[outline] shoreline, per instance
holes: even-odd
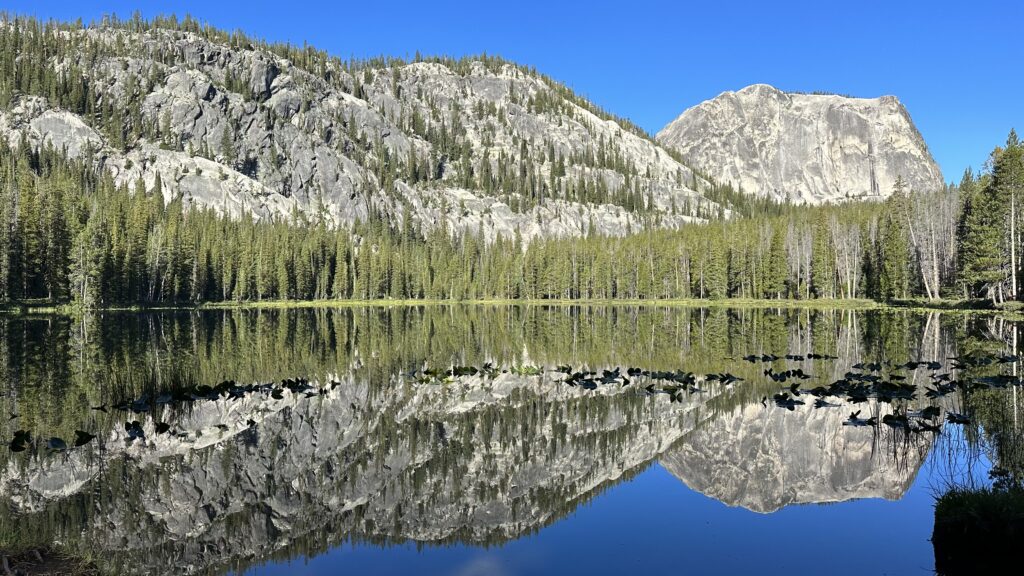
[[[982,307],[977,301],[925,300],[912,300],[885,302],[868,299],[703,299],[696,298],[672,299],[484,299],[463,300],[425,299],[276,300],[116,305],[99,307],[88,312],[94,314],[109,312],[129,312],[140,313],[227,310],[262,310],[329,309],[372,307],[382,308],[436,306],[568,307],[577,306],[671,308],[704,308],[822,310],[897,310],[1016,316],[1021,313],[1016,309]],[[19,317],[56,315],[61,316],[77,316],[86,312],[70,304],[21,302],[8,304],[0,308],[0,316]]]

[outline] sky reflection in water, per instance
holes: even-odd
[[[739,361],[746,353],[826,352],[840,358],[799,364],[816,376],[801,387],[826,386],[859,362],[946,358],[964,350],[1002,350],[1009,323],[990,319],[895,312],[691,309],[453,308],[117,315],[84,327],[62,320],[5,320],[6,366],[17,393],[0,400],[40,437],[84,427],[98,434],[95,444],[63,454],[4,454],[0,533],[5,538],[59,538],[73,548],[104,552],[96,557],[110,572],[203,570],[215,574],[239,567],[247,574],[743,574],[928,574],[934,566],[931,542],[934,496],[949,478],[984,477],[986,470],[956,425],[939,437],[841,425],[853,409],[885,413],[891,407],[877,401],[819,409],[807,404],[790,411],[773,404],[771,394],[787,387],[762,376],[767,364]],[[457,378],[446,384],[408,378],[410,369],[489,363],[502,367],[561,364],[735,373],[746,380],[730,385],[705,381],[677,398],[615,383],[588,390],[560,383],[556,378],[503,374],[489,379]],[[220,381],[265,382],[326,374],[342,382],[324,394],[247,392],[244,399],[206,399],[138,414],[93,412],[90,407]],[[125,439],[124,418],[170,422],[180,438],[149,433],[145,443]],[[947,411],[964,409],[958,396],[935,401]],[[926,385],[929,372],[920,370],[911,380]],[[776,373],[795,364],[770,362]]]
[[[932,574],[934,563],[931,536],[935,480],[925,472],[937,462],[926,462],[910,489],[901,500],[868,499],[825,505],[796,505],[767,515],[729,506],[689,489],[657,463],[632,480],[619,484],[560,521],[536,534],[493,548],[459,545],[440,547],[406,544],[382,548],[368,545],[344,545],[307,561],[300,559],[260,567],[247,574],[406,574],[468,576],[643,574],[771,575],[822,574],[861,576],[865,574]]]

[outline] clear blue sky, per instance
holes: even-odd
[[[735,90],[752,83],[770,83],[784,90],[822,90],[868,97],[894,93],[905,103],[948,180],[958,180],[965,166],[980,167],[993,147],[1003,142],[1011,126],[1024,133],[1024,2],[1005,0],[907,2],[864,0],[853,2],[712,1],[682,2],[635,0],[619,3],[524,0],[514,2],[426,0],[408,3],[395,0],[325,1],[123,1],[5,0],[2,9],[47,18],[91,20],[109,12],[127,17],[137,8],[145,16],[188,13],[221,28],[236,29],[274,41],[307,42],[340,56],[443,54],[456,56],[486,52],[530,65],[567,84],[615,114],[629,118],[653,133],[687,108],[726,90]]]

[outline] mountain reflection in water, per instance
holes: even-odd
[[[901,406],[920,408],[930,403],[960,411],[958,396],[888,403],[876,399],[821,409],[805,403],[790,411],[762,401],[785,387],[764,375],[764,370],[799,367],[813,376],[804,387],[826,386],[860,363],[942,359],[957,355],[956,342],[991,344],[1010,324],[994,319],[886,312],[572,307],[430,307],[115,315],[78,322],[60,318],[0,320],[5,346],[0,359],[8,379],[2,408],[18,415],[4,431],[31,430],[36,438],[74,438],[78,428],[98,436],[90,445],[56,452],[44,448],[0,455],[0,548],[54,542],[89,555],[105,573],[224,573],[287,558],[317,556],[346,542],[372,547],[408,542],[476,547],[504,545],[548,528],[656,463],[688,487],[728,505],[768,514],[792,505],[876,498],[899,500],[916,479],[937,436],[884,426],[853,427],[842,424],[855,411],[882,416]],[[645,375],[590,388],[566,385],[558,365],[603,369],[687,370],[702,379],[696,389],[675,395],[651,392]],[[186,390],[231,379],[240,386],[308,377],[311,389],[268,388],[189,401],[171,401]],[[424,367],[479,366],[494,365],[495,373],[420,379]],[[836,359],[757,363],[740,360],[745,354],[806,354],[814,351]],[[114,410],[120,400],[146,398],[145,410]],[[703,381],[704,374],[728,372],[742,382]],[[138,421],[146,437],[131,439],[125,421]],[[911,383],[925,389],[925,373],[910,372]]]

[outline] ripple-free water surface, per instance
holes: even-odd
[[[979,401],[1016,408],[1013,389],[986,390],[974,398],[924,396],[936,375],[953,370],[959,378],[1015,371],[1015,364],[956,369],[947,360],[959,354],[1005,352],[1018,325],[996,318],[931,313],[660,308],[429,307],[111,315],[80,321],[58,318],[0,320],[7,384],[1,407],[20,416],[5,424],[5,437],[27,428],[37,440],[30,450],[0,455],[0,549],[54,544],[92,559],[103,573],[374,574],[927,574],[935,568],[931,537],[934,496],[952,481],[984,479],[995,440],[976,426],[946,425],[941,434],[842,425],[852,411],[878,416],[932,405],[968,414]],[[858,363],[878,361],[884,378],[904,376],[916,390],[913,401],[832,399],[839,407],[815,408],[807,390],[844,378]],[[567,385],[558,365],[597,372],[615,367],[695,373],[697,386],[672,394],[648,373],[587,388]],[[771,396],[789,388],[763,375],[768,366],[776,372],[799,367],[813,376],[796,387],[806,402],[791,411],[775,405]],[[59,454],[38,443],[53,435],[73,439],[76,428],[96,433],[97,441]],[[493,367],[482,375],[424,377],[424,368],[444,371],[454,366]],[[744,362],[745,354],[806,355],[812,351],[837,358]],[[943,361],[941,370],[898,370],[895,365],[918,359]],[[703,375],[727,372],[744,379],[732,385],[706,380]],[[131,440],[123,423],[138,420],[147,438]],[[281,385],[284,378],[308,378],[309,385]],[[235,382],[216,392],[203,389],[226,380]],[[157,422],[170,424],[170,433],[156,433]]]
[[[944,484],[936,467],[944,468],[950,464],[934,451],[909,489],[898,501],[873,498],[829,504],[792,506],[767,515],[728,505],[690,489],[658,464],[607,491],[543,532],[490,548],[457,544],[437,547],[418,547],[412,543],[390,546],[342,545],[320,556],[275,562],[247,572],[251,574],[361,574],[488,575],[696,574],[715,575],[757,574],[766,575],[825,574],[840,576],[934,574],[934,557],[930,540],[935,494]]]

